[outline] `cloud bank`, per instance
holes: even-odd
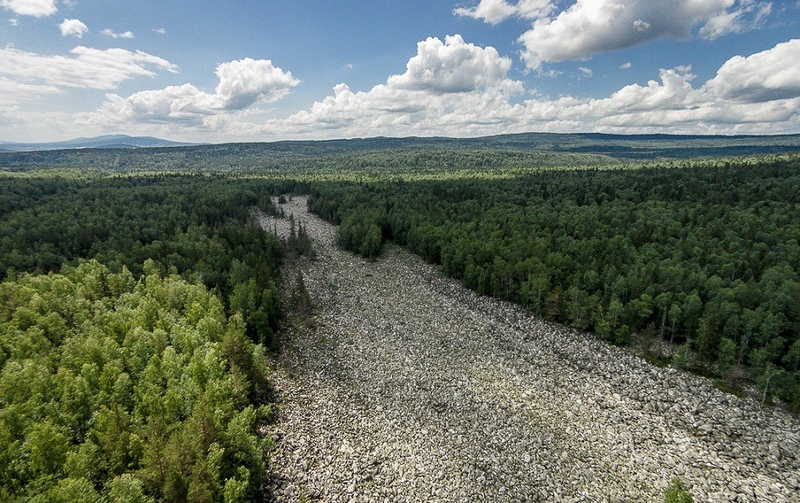
[[[435,38],[419,43],[417,55],[410,59],[405,74],[389,77],[386,84],[377,85],[368,91],[353,92],[346,84],[337,84],[332,95],[313,104],[310,109],[281,120],[272,120],[256,129],[259,133],[289,136],[327,137],[388,135],[392,136],[441,134],[463,136],[528,131],[573,131],[711,133],[735,133],[796,130],[800,119],[800,66],[792,63],[800,58],[800,40],[793,40],[747,57],[735,56],[721,66],[714,78],[698,86],[689,66],[660,70],[658,78],[641,85],[632,83],[604,98],[579,99],[569,96],[552,99],[537,96],[521,99],[527,94],[521,83],[507,78],[508,62],[491,48],[479,48],[454,35],[442,42]],[[430,77],[446,70],[445,84],[435,83]]]
[[[525,91],[522,83],[508,78],[507,73],[511,66],[511,59],[500,56],[493,47],[484,48],[465,42],[460,35],[447,36],[444,42],[434,36],[418,43],[416,55],[409,60],[404,73],[390,76],[385,84],[377,85],[367,92],[354,92],[344,83],[335,86],[333,95],[313,104],[310,110],[297,113],[285,120],[266,125],[264,129],[302,134],[330,130],[336,130],[349,135],[399,134],[400,130],[417,134],[456,134],[465,123],[498,124],[507,119],[510,98]]]
[[[754,54],[730,57],[706,82],[698,82],[690,66],[660,69],[651,81],[627,85],[603,98],[579,98],[568,95],[554,98],[541,95],[509,76],[512,60],[499,54],[495,48],[470,44],[457,34],[440,39],[433,37],[419,42],[403,71],[366,90],[356,90],[344,83],[336,84],[332,93],[303,110],[280,118],[275,107],[261,106],[284,98],[300,81],[268,60],[242,59],[221,64],[215,69],[218,82],[212,93],[190,83],[134,93],[126,97],[107,93],[105,102],[94,112],[68,117],[62,122],[100,131],[121,127],[132,133],[160,134],[207,141],[214,138],[256,141],[283,139],[424,135],[472,136],[531,131],[572,132],[733,134],[795,132],[800,128],[800,65],[800,39],[791,40]],[[46,57],[7,48],[0,51],[0,95],[47,94],[62,92],[68,86],[111,90],[128,78],[151,75],[157,70],[176,71],[173,64],[154,56],[117,49],[105,51],[77,47],[70,58]],[[0,101],[0,122],[19,123],[23,117]],[[592,71],[585,67],[579,71],[587,78]]]

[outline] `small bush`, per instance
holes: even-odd
[[[664,492],[664,499],[665,503],[693,503],[693,498],[691,494],[686,491],[683,481],[678,478],[672,480],[669,486]]]

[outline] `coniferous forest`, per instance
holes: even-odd
[[[280,214],[273,198],[283,194],[307,194],[310,210],[337,225],[339,246],[376,261],[389,241],[408,248],[475,292],[515,302],[549,320],[589,332],[616,345],[629,347],[658,366],[670,365],[707,376],[725,391],[758,397],[761,402],[800,411],[800,159],[797,155],[630,163],[604,155],[431,148],[427,146],[327,152],[314,157],[287,144],[278,159],[263,164],[251,154],[239,173],[235,154],[206,157],[202,170],[193,170],[184,154],[199,155],[203,148],[125,152],[126,167],[110,164],[114,151],[41,154],[29,166],[19,153],[3,161],[14,169],[0,174],[0,498],[7,502],[250,501],[257,499],[270,470],[267,461],[271,442],[260,430],[274,418],[268,351],[279,349],[282,317],[291,303],[279,296],[280,265],[288,254],[314,255],[307,238],[284,242],[257,225],[255,213]],[[64,158],[86,164],[64,166]]]

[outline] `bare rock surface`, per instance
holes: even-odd
[[[271,488],[277,502],[317,501],[334,502],[663,502],[663,490],[674,477],[682,478],[698,502],[800,502],[800,423],[796,418],[716,390],[704,379],[671,369],[656,368],[627,351],[606,344],[589,335],[544,321],[513,304],[478,296],[403,249],[390,245],[378,261],[370,263],[335,246],[335,228],[307,212],[305,197],[295,197],[282,207],[310,234],[318,258],[287,264],[284,277],[292,280],[300,269],[314,305],[313,322],[289,328],[274,378],[280,399],[279,420],[270,433],[278,440],[270,463],[275,473]],[[261,217],[262,227],[285,236],[289,231],[289,220]]]

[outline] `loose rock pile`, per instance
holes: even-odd
[[[671,369],[655,368],[625,350],[604,344],[590,335],[543,321],[513,304],[477,296],[402,249],[390,245],[378,262],[369,262],[335,247],[335,228],[306,212],[306,198],[296,197],[282,208],[305,226],[316,249],[317,260],[288,263],[284,278],[295,278],[299,267],[314,304],[314,323],[288,329],[281,363],[274,377],[281,400],[279,421],[272,432],[278,443],[272,458],[274,498],[279,502],[312,501],[339,502],[522,502],[663,501],[663,490],[675,476],[683,479],[698,502],[800,502],[800,422],[788,415],[718,391],[704,379]],[[263,228],[288,234],[288,220],[262,217]]]

